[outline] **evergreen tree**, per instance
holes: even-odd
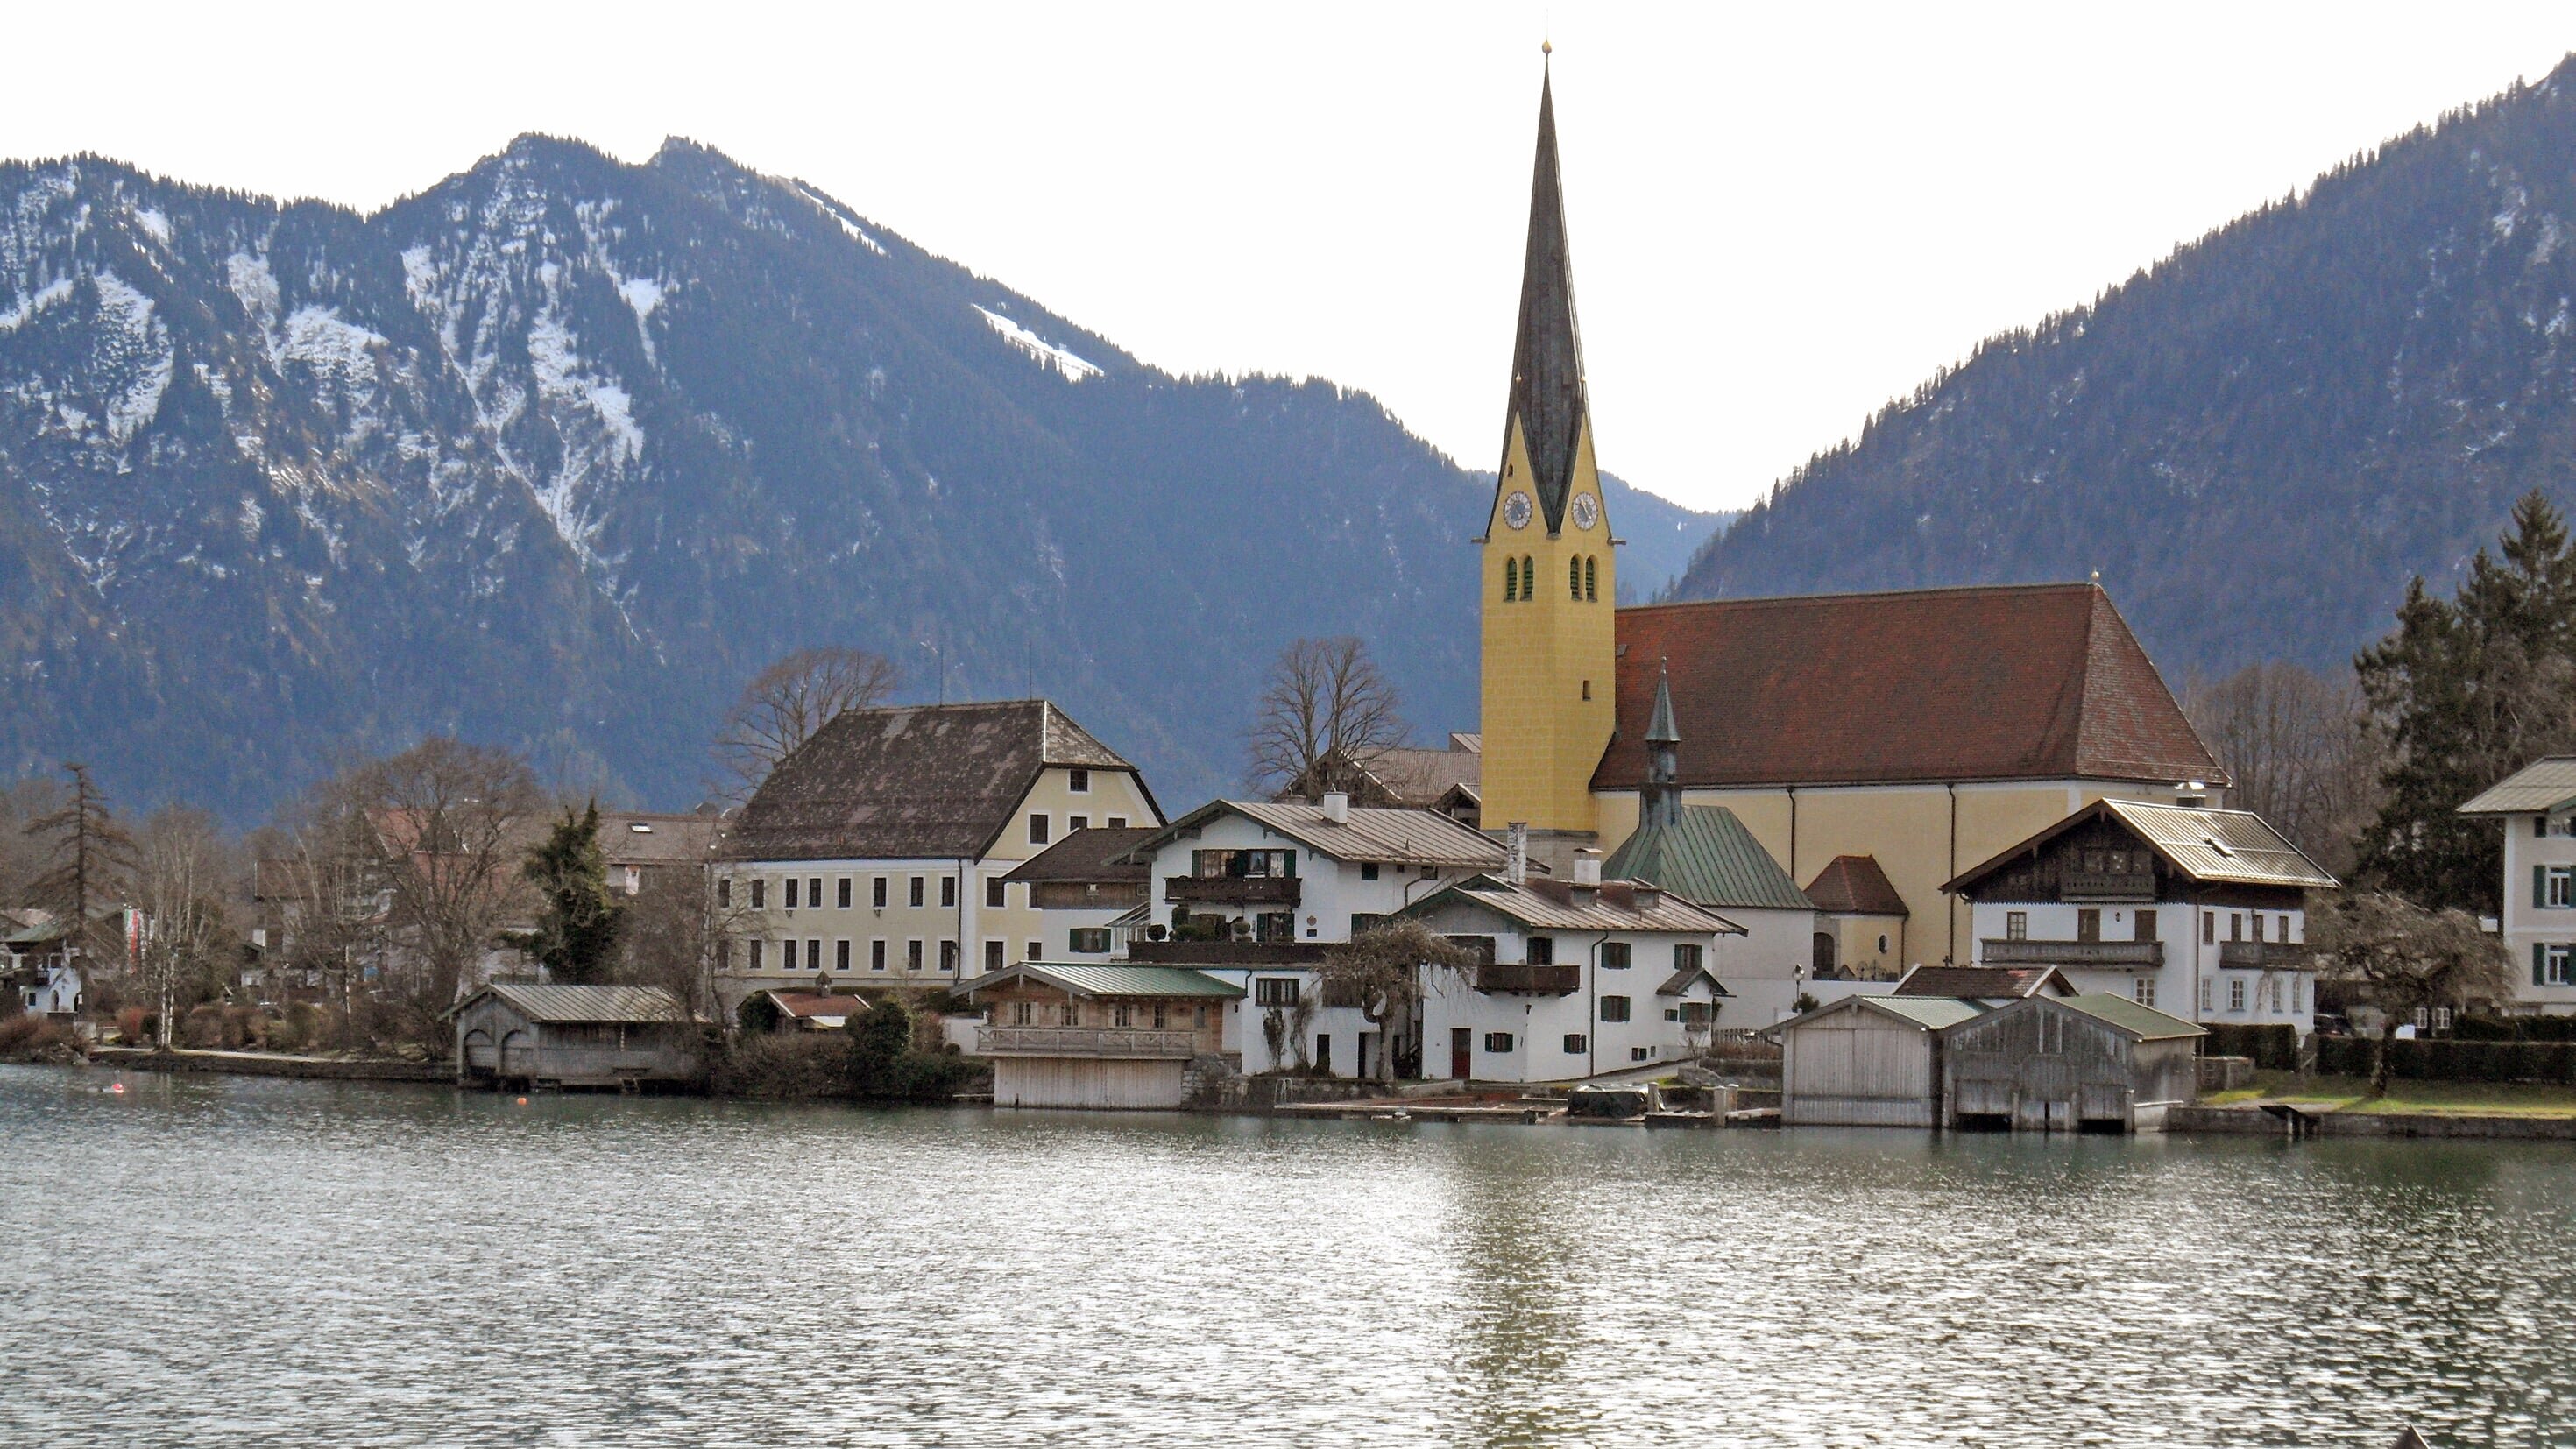
[[[109,801],[92,780],[86,765],[68,761],[63,767],[72,778],[71,798],[61,807],[28,823],[26,833],[47,842],[48,866],[28,887],[34,899],[55,914],[76,952],[91,959],[121,963],[126,953],[122,934],[115,923],[96,920],[98,914],[122,904],[136,855],[132,840],[115,819]]]
[[[914,1026],[911,1011],[899,997],[889,995],[849,1021],[847,1029],[850,1036],[849,1072],[852,1089],[862,1097],[898,1096],[901,1086],[900,1069],[912,1048]]]
[[[511,934],[508,941],[536,958],[554,981],[575,984],[605,982],[612,973],[624,905],[607,886],[605,858],[598,839],[599,821],[595,798],[578,817],[567,808],[563,819],[552,827],[547,839],[529,852],[523,873],[540,891],[544,900],[533,932]]]
[[[2389,747],[2377,824],[2360,841],[2357,874],[2365,882],[2434,909],[2456,907],[2492,914],[2500,905],[2501,841],[2492,822],[2462,819],[2455,807],[2531,760],[2569,745],[2576,720],[2576,554],[2563,517],[2536,490],[2517,502],[2497,560],[2481,548],[2453,600],[2433,598],[2420,576],[2411,581],[2394,633],[2355,660],[2371,723]]]

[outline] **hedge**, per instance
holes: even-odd
[[[2576,1015],[2533,1015],[2502,1018],[2463,1016],[2456,1019],[2452,1032],[2455,1039],[2489,1041],[2576,1042]]]
[[[2293,1071],[2298,1067],[2298,1033],[2296,1027],[2287,1023],[2271,1024],[2207,1024],[2208,1037],[2201,1048],[2204,1055],[2250,1057],[2260,1070]]]
[[[2405,1079],[2494,1082],[2528,1082],[2576,1085],[2576,1043],[2557,1041],[2496,1041],[2454,1038],[2392,1040],[2386,1043],[2392,1076]],[[2377,1042],[2359,1037],[2318,1037],[2317,1071],[2325,1075],[2371,1076]]]

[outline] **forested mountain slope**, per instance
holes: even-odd
[[[2173,676],[2277,656],[2329,667],[2387,630],[2409,574],[2447,578],[2500,530],[2516,496],[2537,486],[2565,504],[2576,495],[2576,61],[2546,78],[2416,131],[2187,247],[2080,310],[1983,344],[1968,361],[1871,420],[1855,442],[1815,458],[1695,558],[1676,592],[1692,598],[2100,576],[2150,649]]]
[[[1181,802],[1231,783],[1259,672],[1290,637],[1349,631],[1371,642],[1425,730],[1474,727],[1474,533],[1489,488],[1399,427],[1374,400],[1315,381],[1179,379],[1156,371],[1005,287],[925,253],[831,198],[681,141],[632,166],[576,143],[535,137],[377,215],[189,188],[98,158],[0,166],[0,656],[16,686],[0,724],[0,763],[22,771],[78,754],[130,803],[188,798],[248,819],[346,755],[396,748],[433,729],[528,749],[553,778],[652,805],[692,804],[708,774],[706,741],[744,679],[793,647],[831,642],[881,650],[906,673],[909,696],[965,698],[1050,693]]]

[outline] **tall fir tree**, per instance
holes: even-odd
[[[2576,553],[2563,517],[2535,490],[2517,502],[2497,560],[2481,548],[2452,600],[2434,598],[2419,575],[2410,583],[2395,632],[2354,661],[2371,724],[2389,746],[2382,808],[2359,844],[2357,872],[2362,881],[2435,909],[2458,907],[2491,914],[2500,906],[2502,844],[2493,822],[2460,818],[2455,807],[2532,760],[2576,743]]]
[[[613,973],[624,904],[607,886],[605,857],[598,838],[599,817],[594,798],[578,817],[568,809],[543,842],[531,849],[523,872],[544,898],[533,931],[508,935],[507,940],[536,959],[554,982],[580,984],[606,982]]]
[[[68,762],[62,767],[72,778],[71,798],[61,807],[28,823],[26,833],[47,842],[48,868],[29,884],[30,894],[64,925],[69,943],[85,958],[123,964],[127,954],[120,922],[100,920],[101,914],[123,904],[135,862],[135,846],[83,763]]]

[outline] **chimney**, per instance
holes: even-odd
[[[1509,823],[1506,840],[1505,880],[1516,886],[1525,883],[1528,871],[1528,828],[1525,822]]]
[[[1598,888],[1601,883],[1602,854],[1598,849],[1587,847],[1576,851],[1573,866],[1572,884],[1580,888]]]
[[[1349,797],[1346,792],[1327,792],[1322,796],[1321,807],[1326,820],[1336,824],[1347,824],[1349,816]]]

